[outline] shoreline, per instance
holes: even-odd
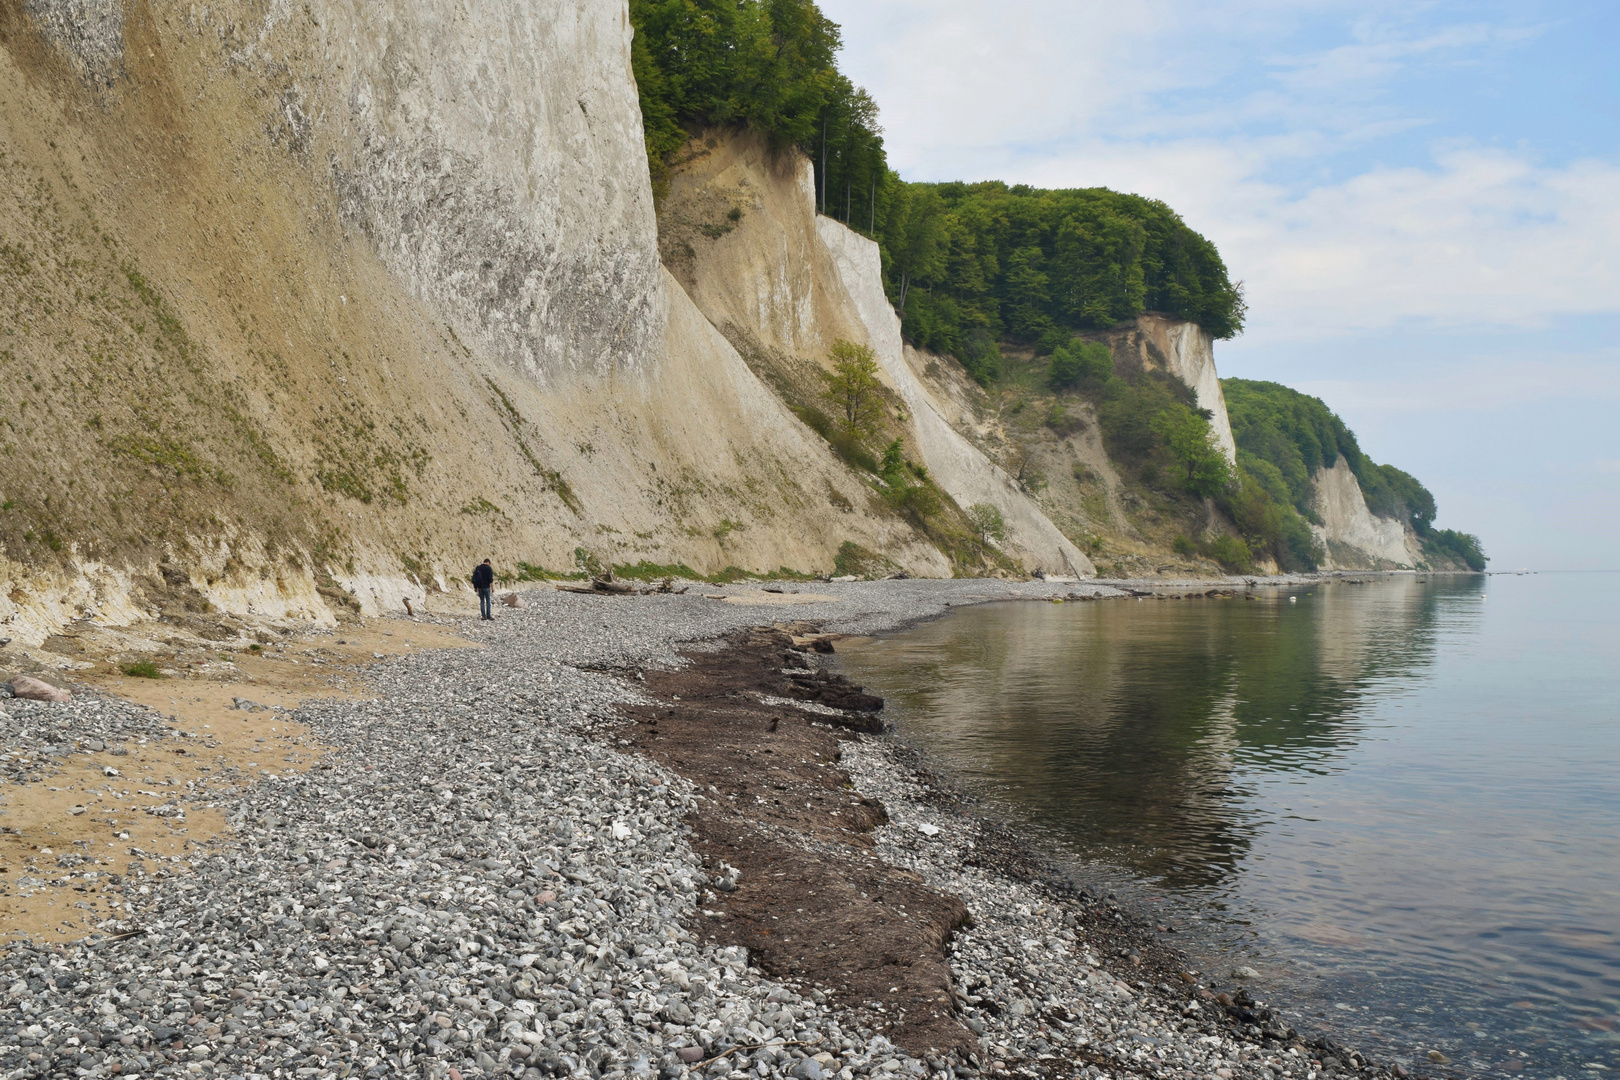
[[[921,822],[945,789],[920,782],[900,743],[879,735],[847,740],[840,765],[894,823],[873,830],[877,860],[939,892],[959,884],[974,923],[956,932],[948,1012],[979,1021],[1011,1058],[910,1055],[866,1022],[874,1017],[823,992],[766,973],[734,947],[704,939],[704,889],[726,879],[703,867],[692,841],[702,790],[620,743],[626,710],[653,700],[636,688],[653,673],[680,671],[683,652],[715,654],[722,637],[791,617],[846,634],[893,632],[964,604],[1134,595],[1109,583],[972,580],[803,585],[825,600],[728,588],[726,603],[690,596],[582,597],[540,589],[492,623],[431,617],[484,648],[424,651],[368,667],[372,699],[314,699],[284,713],[329,751],[308,769],[230,791],[204,780],[175,800],[217,808],[234,830],[219,842],[149,859],[128,919],[137,934],[72,942],[22,941],[0,946],[0,1077],[51,1076],[68,1063],[92,1076],[374,1076],[671,1077],[736,1074],[818,1077],[969,1075],[1003,1064],[1024,1075],[1118,1074],[1269,1078],[1264,1062],[1181,1013],[1190,1000],[1099,973],[1077,950],[1125,916],[995,866],[970,867],[962,843],[1008,849],[989,823]],[[150,724],[150,713],[82,693],[67,705],[7,701],[8,735],[52,727],[99,733],[109,744]],[[1028,969],[1105,1023],[1107,1039],[1055,1040],[1087,1025],[1085,1014],[1035,996]],[[1328,576],[1126,585],[1128,589],[1288,587]],[[1125,976],[1172,974],[1144,941]],[[1076,1055],[1018,1058],[1023,1031]],[[1280,1076],[1315,1077],[1307,1056],[1278,1061]],[[1086,978],[1050,973],[1071,961]],[[984,942],[1016,941],[1005,957]]]
[[[1245,1065],[1259,1067],[1259,1075],[1329,1075],[1348,1072],[1385,1073],[1323,1033],[1308,1041],[1240,986],[1227,988],[1187,971],[1182,952],[1162,937],[1177,928],[1157,925],[1108,898],[1091,896],[1067,880],[1052,858],[991,818],[977,816],[951,782],[930,767],[924,752],[896,738],[891,728],[878,735],[847,735],[848,748],[839,756],[864,802],[878,801],[888,813],[873,831],[883,861],[912,871],[947,898],[971,897],[973,914],[942,953],[956,977],[954,1006],[984,1044],[974,1062],[991,1074],[1062,1075],[1067,1065],[1097,1076],[1099,1069],[1132,1075],[1246,1075]],[[1132,1020],[1087,1017],[1086,1008],[1107,1010],[1123,997],[1155,1016],[1150,1027],[1182,1024],[1181,1035],[1197,1031],[1203,1060],[1153,1061],[1139,1051],[1175,1043],[1175,1038],[1144,1035]],[[1057,951],[1041,954],[1049,962],[1087,965],[1110,973],[1085,981],[1022,977],[1032,932]],[[1226,1037],[1228,1055],[1240,1044],[1255,1048],[1255,1062],[1209,1056],[1208,1045],[1213,1037]],[[729,672],[756,659],[735,641],[720,668]],[[1231,595],[1231,590],[1179,587],[1160,598]],[[988,967],[1003,977],[995,984],[981,969]],[[934,615],[896,625],[901,631]],[[1086,946],[1105,939],[1106,949]],[[1136,589],[1118,598],[1144,595]]]

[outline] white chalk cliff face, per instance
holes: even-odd
[[[913,441],[930,476],[963,508],[984,502],[1001,510],[1009,531],[1004,550],[1032,570],[1076,576],[1094,574],[1091,562],[1051,522],[1032,498],[946,420],[940,407],[906,361],[900,321],[884,293],[878,244],[816,212],[812,164],[800,154],[773,158],[753,137],[712,133],[693,148],[671,182],[664,212],[663,252],[689,294],[711,322],[751,348],[772,351],[792,366],[818,370],[835,340],[842,338],[871,345],[880,362],[884,380],[903,402]]]
[[[818,235],[811,164],[800,154],[770,155],[762,141],[752,135],[718,132],[690,147],[681,166],[670,178],[661,220],[663,257],[687,293],[715,326],[747,340],[751,345],[807,358],[823,356],[835,340],[861,338],[862,326],[836,283],[836,269]]]
[[[659,349],[663,317],[656,231],[636,88],[627,71],[631,29],[624,4],[570,0],[457,4],[328,0],[310,5],[314,53],[303,64],[319,76],[313,84],[296,83],[282,104],[294,139],[303,124],[330,129],[331,165],[345,215],[363,229],[382,258],[420,296],[437,304],[489,352],[519,367],[543,385],[566,372],[598,374],[646,365]],[[278,51],[288,37],[267,19],[260,47]]]
[[[1150,313],[1138,316],[1134,334],[1125,335],[1124,346],[1139,350],[1141,359],[1146,365],[1164,370],[1185,382],[1192,390],[1199,406],[1211,413],[1211,426],[1217,444],[1231,463],[1236,461],[1236,448],[1213,354],[1213,340],[1208,331],[1195,323]]]
[[[831,218],[817,218],[820,236],[836,262],[840,280],[859,315],[887,376],[906,403],[919,447],[930,473],[961,507],[990,504],[1001,510],[1008,532],[1007,547],[1027,554],[1034,566],[1047,572],[1091,576],[1096,572],[1089,559],[1059,531],[1040,508],[1003,469],[991,462],[946,420],[944,411],[907,361],[899,318],[888,301],[882,285],[879,245]]]
[[[127,18],[124,0],[24,0],[40,32],[89,80],[117,88],[129,34],[147,28],[162,41],[215,50],[225,69],[210,76],[255,84],[274,103],[264,131],[272,148],[313,163],[331,179],[345,220],[364,233],[383,262],[417,294],[451,318],[460,334],[543,382],[564,372],[601,372],[646,361],[663,333],[656,234],[637,93],[627,65],[632,31],[624,4],[553,0],[452,5],[386,0],[314,0],[297,6],[226,1],[164,12],[159,26],[137,27]]]
[[[0,229],[44,250],[72,249],[82,280],[0,288],[0,332],[18,371],[67,388],[92,385],[107,326],[136,309],[129,302],[80,317],[73,295],[114,295],[161,306],[185,337],[196,414],[166,412],[166,403],[76,401],[70,391],[41,415],[38,438],[0,462],[0,492],[27,513],[56,514],[60,544],[49,549],[0,532],[0,633],[30,643],[88,612],[117,623],[152,617],[161,605],[143,592],[162,562],[222,611],[330,620],[313,575],[326,570],[370,612],[401,609],[401,599],[459,587],[478,558],[568,570],[579,547],[605,561],[827,571],[845,540],[879,551],[913,574],[949,574],[950,562],[914,528],[870,502],[868,488],[770,392],[662,266],[630,52],[631,30],[623,0],[489,0],[455,5],[389,0],[137,5],[118,0],[26,0],[0,9]],[[173,445],[236,483],[158,474],[115,448],[156,414]],[[859,331],[858,321],[768,296],[737,301],[755,313],[786,313],[780,336],[809,343]],[[173,362],[129,316],[128,341],[160,373]],[[142,525],[108,542],[115,512]],[[86,439],[82,417],[100,408],[106,428]],[[813,215],[794,226],[814,239]]]
[[[951,561],[834,455],[759,372],[787,372],[812,386],[835,339],[870,342],[905,416],[907,442],[958,505],[996,505],[1008,524],[1007,554],[1027,569],[1089,575],[1092,565],[1033,498],[990,460],[947,387],[920,378],[883,291],[877,245],[816,212],[811,168],[801,155],[772,158],[748,138],[714,138],[673,177],[670,197],[691,215],[661,224],[653,206],[624,0],[307,0],[223,0],[168,6],[114,0],[25,0],[0,6],[0,237],[59,254],[77,277],[28,277],[0,262],[0,339],[13,385],[66,388],[30,407],[31,427],[0,461],[0,495],[17,510],[0,521],[0,635],[31,643],[78,617],[134,622],[160,613],[162,580],[181,581],[222,612],[329,621],[333,580],[373,614],[460,584],[479,558],[569,570],[579,548],[605,562],[827,571],[844,541],[875,550],[913,574],[948,575]],[[1235,452],[1208,335],[1194,325],[1145,315],[1114,342],[1190,385],[1228,456]],[[1323,487],[1327,538],[1397,563],[1395,539],[1334,476]],[[88,397],[112,355],[145,365],[114,400]],[[1080,510],[1047,502],[1072,537],[1091,528]],[[156,423],[172,468],[141,457]],[[156,392],[176,383],[180,354],[190,403]],[[160,312],[174,339],[159,350],[150,331]]]
[[[1347,461],[1341,455],[1332,467],[1319,470],[1313,478],[1315,489],[1315,509],[1323,524],[1311,527],[1328,551],[1324,569],[1385,569],[1408,568],[1418,565],[1423,558],[1416,536],[1400,521],[1370,513],[1356,478]]]

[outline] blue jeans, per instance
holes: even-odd
[[[492,588],[478,589],[480,600],[481,619],[492,619]]]

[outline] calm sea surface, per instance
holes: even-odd
[[[1446,1072],[1594,1078],[1620,1076],[1620,574],[1414,579],[1328,584],[1231,600],[1000,604],[967,609],[905,633],[839,650],[848,674],[887,696],[899,730],[999,813],[1041,833],[1081,878],[1158,909],[1185,931],[1180,944],[1223,983],[1239,964],[1259,969],[1257,996],[1281,1007],[1300,1031],[1329,1030],[1379,1057],[1434,1067],[1422,1057],[1433,1048],[1450,1058]]]

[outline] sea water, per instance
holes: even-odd
[[[1302,1032],[1328,1032],[1376,1057],[1441,1072],[1591,1078],[1620,1075],[1620,574],[1517,576],[1401,575],[1212,599],[997,604],[965,609],[907,632],[840,649],[847,673],[887,697],[901,738],[917,744],[995,812],[1033,830],[1085,880],[1124,892],[1185,932],[1175,939],[1206,975],[1231,988],[1238,966],[1259,970],[1251,989]]]

